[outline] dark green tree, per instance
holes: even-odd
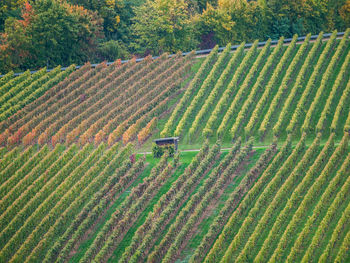
[[[21,8],[27,0],[1,0],[0,3],[0,31],[2,31],[4,30],[5,20],[10,17],[13,17],[20,18],[21,12]]]
[[[206,9],[200,17],[197,24],[199,28],[199,32],[203,35],[210,33],[212,33],[215,40],[215,44],[224,45],[228,43],[238,43],[242,41],[252,41],[256,39],[265,39],[268,31],[266,17],[264,8],[255,1],[249,2],[242,0],[220,0],[216,9],[209,4]]]
[[[80,0],[69,0],[70,3],[77,5],[83,6],[87,9],[98,12],[100,16],[104,19],[103,27],[105,36],[107,41],[112,40],[116,40],[121,41],[126,44],[130,44],[130,37],[131,33],[130,28],[134,14],[133,8],[139,6],[144,3],[144,0]]]
[[[164,52],[171,52],[173,53],[180,50],[185,51],[189,51],[197,47],[196,37],[192,20],[192,16],[194,13],[187,2],[183,0],[147,0],[144,4],[134,9],[135,13],[134,22],[132,29],[134,40],[132,47],[134,51],[140,54],[144,54],[151,53],[155,55]]]
[[[53,67],[59,64],[64,65],[68,65],[72,63],[82,63],[88,60],[93,60],[96,56],[98,44],[98,40],[103,38],[102,24],[103,20],[99,18],[96,12],[92,12],[79,6],[73,6],[58,0],[38,0],[32,5],[26,4],[22,14],[22,19],[8,19],[6,22],[5,33],[2,34],[1,43],[1,56],[8,56],[11,60],[5,65],[0,65],[1,68],[7,67],[18,68],[22,70],[29,68],[34,68],[46,66]]]

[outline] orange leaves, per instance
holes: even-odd
[[[125,122],[124,122],[120,125],[109,135],[108,140],[108,144],[109,146],[113,145],[116,140],[121,137],[124,132],[125,131],[127,127],[127,123]]]
[[[54,123],[54,125],[52,125],[41,134],[38,139],[38,144],[41,145],[46,144],[44,143],[48,142],[49,138],[55,129],[57,125],[57,123]],[[58,141],[56,137],[54,141],[56,142]],[[54,145],[57,143],[53,144]]]
[[[10,132],[9,129],[6,129],[5,132],[1,133],[0,136],[0,145],[5,145],[9,136],[10,136]]]
[[[122,65],[121,60],[122,59],[118,59],[110,66],[119,67]]]
[[[126,144],[132,140],[135,135],[135,134],[137,130],[137,126],[138,125],[134,124],[130,126],[124,133],[122,137],[123,143]]]
[[[27,146],[33,144],[36,136],[35,131],[34,129],[33,131],[28,133],[27,135],[23,137],[22,141],[23,145]]]
[[[103,140],[106,135],[102,130],[98,132],[95,136],[94,141],[95,145],[99,145]]]
[[[36,128],[34,129],[23,137],[22,142],[25,146],[26,146],[30,145],[34,143],[37,136],[37,130]]]
[[[25,27],[29,25],[34,14],[33,9],[29,2],[26,2],[24,5],[24,7],[22,13],[23,20],[19,20],[20,23]]]
[[[66,139],[66,144],[68,145],[72,143],[73,143],[73,142],[75,139],[77,135],[78,133],[79,135],[80,130],[77,128],[74,129],[74,130],[67,134]]]
[[[95,69],[91,69],[89,64],[67,79],[63,80],[63,86],[58,85],[41,98],[28,106],[25,111],[16,116],[3,125],[2,130],[10,126],[8,134],[3,133],[0,137],[0,143],[6,144],[8,140],[12,145],[23,142],[27,145],[38,142],[38,145],[63,143],[68,146],[73,143],[77,143],[81,146],[91,142],[97,145],[106,140],[110,146],[121,139],[125,144],[136,139],[143,142],[148,138],[155,126],[158,118],[167,110],[173,93],[180,88],[184,74],[188,69],[190,64],[187,59],[179,58],[168,59],[166,54],[158,60],[153,61],[150,55],[141,62],[137,64],[134,57],[127,65],[120,66],[122,61],[118,60],[108,67],[103,63]],[[146,125],[146,129],[139,133]]]
[[[146,140],[150,135],[155,128],[157,124],[157,117],[154,117],[139,133],[137,136],[138,140],[140,144],[144,143]]]
[[[118,137],[117,137],[115,133],[114,132],[110,134],[108,138],[108,144],[109,146],[114,144],[114,143]]]
[[[44,133],[40,135],[38,139],[38,144],[40,145],[44,145],[45,144],[47,140],[47,136],[44,136],[47,134]]]
[[[90,136],[86,133],[85,133],[81,136],[80,136],[79,140],[79,144],[81,145],[85,145],[88,141]]]
[[[20,143],[22,138],[23,138],[24,134],[26,134],[28,131],[28,127],[29,126],[25,125],[21,127],[15,132],[15,133],[11,135],[8,129],[5,132],[2,137],[2,139],[6,139],[7,136],[7,143],[9,146],[13,146]],[[0,142],[1,144],[1,139]]]

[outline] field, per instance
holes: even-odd
[[[310,34],[302,44],[296,44],[296,35],[290,44],[286,47],[281,39],[275,47],[271,48],[269,42],[262,49],[257,49],[257,40],[248,51],[244,52],[243,43],[233,55],[229,51],[229,47],[219,56],[213,51],[202,64],[185,95],[182,98],[165,125],[160,134],[164,136],[173,135],[180,136],[188,144],[195,144],[204,140],[209,137],[213,141],[220,139],[227,143],[240,136],[247,137],[254,136],[257,142],[270,142],[276,136],[283,142],[289,134],[293,134],[293,138],[300,138],[302,132],[307,132],[310,138],[315,137],[318,132],[323,132],[325,139],[329,136],[330,127],[336,132],[338,140],[342,137],[344,123],[347,116],[349,102],[347,94],[349,78],[349,49],[348,40],[337,41],[335,32],[327,42],[322,42],[322,35],[315,41],[310,43]],[[347,102],[339,99],[344,98]]]
[[[165,54],[155,59],[147,57],[139,63],[134,59],[126,63],[100,64],[94,68],[88,63],[77,69],[74,64],[64,70],[59,67],[49,72],[44,69],[32,74],[27,72],[17,77],[10,73],[0,78],[0,262],[349,262],[350,232],[350,112],[350,60],[349,29],[338,39],[335,31],[327,40],[321,33],[316,40],[297,41],[297,36],[287,45],[281,38],[275,46],[269,41],[262,47],[255,41],[249,49],[242,43],[233,53],[229,44],[220,54],[217,46],[205,57],[196,57],[194,52],[183,57],[181,53],[171,56]],[[181,152],[155,160],[150,153],[153,138],[179,136]]]

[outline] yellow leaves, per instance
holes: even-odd
[[[243,8],[246,4],[246,0],[218,0],[218,5],[220,8],[229,9],[233,8],[238,9]]]
[[[339,11],[340,15],[347,25],[348,27],[350,24],[350,0],[347,0],[345,4],[341,7]]]
[[[0,11],[2,11],[6,12],[10,10],[15,10],[19,8],[25,4],[25,3],[29,1],[27,0],[14,0],[10,1],[7,1],[7,3],[1,5],[3,6],[0,7]]]
[[[141,144],[146,141],[146,140],[150,135],[155,128],[157,124],[157,117],[154,117],[139,133],[137,136],[139,143],[141,143]]]
[[[222,23],[222,26],[225,30],[230,31],[231,31],[234,25],[234,24],[233,20],[232,22],[224,23]]]
[[[227,12],[223,9],[216,9],[209,4],[208,3],[207,8],[207,9],[203,11],[202,18],[206,25],[213,26],[216,28],[222,28],[227,31],[231,31],[235,24],[228,12]]]
[[[115,6],[115,0],[106,0],[106,5],[110,8],[114,8]]]

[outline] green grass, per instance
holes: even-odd
[[[346,234],[350,231],[350,224],[345,224],[345,226],[342,230],[339,236],[337,236],[337,240],[332,248],[330,255],[330,261],[334,261],[338,253],[340,247],[344,239]],[[318,260],[322,254],[327,245],[326,243],[326,245],[321,247],[316,251],[315,256]],[[328,231],[324,239],[325,240],[329,241],[333,233],[332,232],[332,231]],[[336,227],[336,223],[338,223],[338,221],[334,220],[332,220],[331,227],[332,230]],[[350,201],[349,199],[348,202]],[[334,228],[333,226],[334,223]]]
[[[176,103],[179,102],[183,94],[183,93],[179,94],[172,99],[169,104],[171,110],[164,115],[164,117],[159,119],[156,127],[155,132],[153,132],[151,137],[142,145],[138,147],[138,152],[142,152],[149,151],[149,149],[151,149],[153,140],[161,137],[160,134],[164,127],[174,108]],[[188,77],[182,84],[182,88],[185,88],[189,83],[199,69],[205,58],[198,58],[192,66]],[[179,121],[181,120],[177,120],[177,124]]]
[[[124,237],[122,242],[118,245],[117,249],[114,251],[113,255],[109,260],[109,262],[114,262],[119,260],[119,259],[122,255],[126,247],[130,245],[132,238],[137,230],[145,221],[149,213],[152,212],[154,205],[159,201],[160,197],[166,193],[167,193],[171,186],[178,178],[184,171],[188,164],[181,163],[174,173],[160,189],[147,206],[146,208],[141,214],[136,221],[132,226]]]
[[[254,127],[254,136],[259,137],[258,130],[258,129],[263,121],[268,111],[270,105],[273,99],[276,95],[279,89],[283,79],[284,78],[291,63],[294,57],[299,50],[301,46],[297,45],[294,51],[288,64],[289,65],[285,67],[282,73],[280,74],[278,82],[273,85],[272,91],[261,113],[261,118],[257,120],[257,122]],[[289,87],[293,87],[292,86],[295,82],[296,77],[295,76],[299,71],[301,67],[301,66],[306,58],[304,55],[299,63],[299,67],[296,68],[293,73],[290,77],[288,84]],[[286,94],[283,95],[281,99],[283,100],[286,99],[289,94],[290,89],[289,89]],[[273,139],[271,139],[267,141],[271,141]]]
[[[319,50],[316,54],[312,61],[310,61],[310,64],[308,68],[304,77],[304,81],[302,82],[301,86],[293,100],[293,103],[289,106],[291,106],[288,110],[289,113],[287,117],[282,124],[282,127],[287,127],[288,123],[292,117],[295,110],[303,92],[305,90],[307,83],[311,76],[313,72],[315,64],[316,64],[320,57],[325,47],[325,44],[322,44]],[[271,140],[273,136],[272,131],[272,127],[274,126],[277,121],[277,117],[272,121],[271,130],[271,132],[266,135],[265,141],[267,141]],[[287,133],[286,131],[282,129],[278,139],[280,141],[285,141],[287,137]],[[294,136],[295,140],[297,140],[301,137],[299,137]],[[281,117],[279,112],[277,116],[278,116],[279,119]]]
[[[216,161],[212,167],[205,176],[202,177],[202,178],[191,194],[189,196],[186,201],[182,204],[178,211],[178,212],[170,221],[162,232],[160,236],[161,237],[158,237],[156,242],[155,245],[158,245],[161,241],[163,236],[164,237],[165,236],[169,229],[171,225],[175,222],[177,217],[180,212],[186,205],[194,194],[198,192],[199,188],[203,185],[205,181],[210,175],[214,168],[218,166],[221,161],[225,156],[227,154],[227,150],[225,153],[224,151]],[[153,246],[152,251],[154,248]]]
[[[224,81],[222,87],[221,85],[216,96],[216,101],[212,102],[214,106],[203,116],[203,118],[198,127],[195,135],[196,141],[200,140],[201,141],[205,140],[205,139],[202,134],[203,130],[205,127],[209,119],[211,114],[215,108],[216,105],[225,91],[228,87],[231,81],[234,76],[236,71],[240,64],[243,60],[246,52],[244,53],[243,51],[243,55],[242,55],[237,59],[236,64],[232,67],[230,72]],[[224,68],[221,73],[218,77],[219,80],[224,71]],[[259,54],[260,50],[257,50],[256,55],[256,56]],[[231,54],[229,61],[232,59],[233,55]],[[191,141],[187,133],[188,138],[188,142],[190,142]],[[191,123],[194,121],[196,116],[194,116]],[[204,106],[204,105],[206,101],[205,100],[202,106]],[[188,129],[192,126],[190,125]],[[215,86],[213,86],[214,90]]]
[[[183,139],[185,143],[191,145],[191,144],[195,144],[198,142],[203,142],[206,138],[202,137],[202,132],[206,125],[208,119],[209,119],[210,115],[215,108],[216,104],[214,104],[212,108],[209,111],[206,116],[207,116],[201,123],[197,132],[197,133],[194,140],[194,138],[190,138],[188,133],[185,132],[183,135]],[[215,130],[219,127],[226,112],[230,105],[228,104],[222,115],[222,118],[218,118],[214,126],[216,128],[212,129]],[[256,60],[261,50],[259,49],[256,53],[250,60],[250,66],[252,66]],[[226,137],[224,136],[222,140],[223,144],[229,143],[230,145],[231,141],[231,137],[230,136]],[[190,127],[196,116],[194,114],[187,125],[187,128],[184,130],[189,130]],[[211,143],[215,142],[217,139],[216,134],[209,139]],[[248,73],[247,69],[243,74],[241,83],[243,83],[244,79]],[[261,66],[259,71],[258,72],[255,76],[254,81],[257,78],[262,68],[262,66]],[[238,89],[235,89],[232,97],[234,97],[238,91]],[[255,81],[250,82],[254,84]],[[228,84],[228,82],[226,86],[225,88],[227,88]],[[250,87],[253,85],[251,83]],[[234,117],[231,119],[234,119],[235,115]],[[200,107],[202,106],[201,104]]]
[[[213,107],[201,124],[194,138],[189,138],[188,132],[186,132],[191,126],[191,124],[194,120],[197,112],[195,112],[186,125],[184,134],[182,135],[180,139],[182,143],[180,147],[181,150],[190,149],[198,149],[203,143],[205,139],[201,134],[204,127],[210,115],[210,112],[214,109],[214,105]],[[295,109],[297,102],[300,98],[303,90],[306,86],[308,80],[312,73],[312,62],[303,82],[303,89],[299,91],[297,96],[294,101],[293,105],[289,112],[290,112],[290,116],[287,118],[286,122],[290,119]],[[235,113],[231,121],[228,125],[227,131],[222,140],[223,147],[225,147],[231,143],[231,137],[229,131],[235,120],[235,116],[239,113]],[[266,137],[263,142],[256,140],[255,146],[267,145],[271,143],[273,139],[272,134],[268,132]],[[273,97],[277,92],[277,86],[278,88],[282,79],[285,74],[288,67],[286,65],[278,81],[275,85],[276,86],[273,90]],[[277,140],[281,143],[284,142],[287,136],[286,132],[284,130]],[[325,42],[321,47],[319,51],[314,59],[314,62],[317,62],[326,44]],[[320,84],[324,70],[326,69],[326,65],[322,67],[322,74],[319,75],[316,82],[316,86]],[[332,81],[334,81],[337,73],[340,69],[341,63],[339,63],[336,67],[335,72],[332,76]],[[298,128],[293,140],[298,141],[301,135]],[[147,152],[147,149],[150,149],[150,143],[141,149]],[[210,143],[215,143],[217,137],[213,136],[215,137],[210,138]],[[258,73],[254,78],[250,86],[254,85],[254,84],[258,75]],[[296,70],[297,74],[298,73],[302,64],[301,62]],[[163,123],[160,122],[160,131],[164,126],[165,122]],[[315,136],[311,134],[308,139],[313,140]],[[268,107],[265,107],[262,116],[266,113]],[[277,121],[276,116],[272,121],[272,125]],[[244,136],[243,128],[241,130],[240,136]],[[337,45],[335,45],[331,54],[333,54]],[[249,117],[252,111],[252,106],[249,111]],[[158,132],[153,138],[160,136]],[[297,46],[294,53],[301,47]],[[342,62],[346,56],[343,53]],[[301,125],[304,118],[303,117],[299,124]],[[294,83],[293,79],[290,84],[291,85],[295,84]],[[314,45],[310,42],[310,48]],[[288,65],[291,63],[291,59],[288,61]],[[343,116],[345,123],[346,116]],[[259,100],[261,94],[257,96]],[[262,121],[262,117],[258,123],[258,124]],[[284,122],[283,126],[288,125]],[[218,126],[220,123],[219,121],[216,125]],[[337,132],[342,135],[341,131]],[[257,137],[257,133],[253,135]],[[312,100],[310,100],[309,103],[310,105]],[[198,67],[200,65],[194,64]],[[320,111],[316,113],[319,115]],[[260,70],[263,68],[260,66]],[[255,57],[253,61],[257,58]],[[341,136],[338,137],[341,139]]]
[[[304,242],[311,244],[312,239],[319,225],[324,217],[327,213],[329,208],[336,197],[337,192],[332,193],[332,194],[331,198],[327,200],[327,203],[323,203],[323,205],[319,215],[318,216],[316,220],[312,226],[312,229],[310,233],[304,240]],[[317,198],[318,202],[315,202],[312,213],[311,212],[308,214],[308,218],[312,216],[313,213],[315,208],[318,204],[321,198],[322,195],[330,185],[331,180],[336,176],[337,172],[340,168],[340,167],[342,163],[341,161],[338,166],[333,172],[332,175],[328,181],[322,188],[321,194],[319,196],[320,198]],[[347,205],[347,202],[343,202],[338,208],[336,218],[340,218],[342,213],[345,209]],[[298,260],[302,261],[301,260],[303,256],[306,251],[307,247],[303,247],[303,251],[299,254]],[[345,182],[347,178],[343,176],[339,183],[339,190],[341,187]],[[324,249],[327,244],[328,239],[324,241],[323,243]],[[323,246],[321,245],[320,244],[319,249]],[[299,229],[300,232],[303,229]],[[344,160],[342,161],[345,161],[345,157]]]
[[[194,138],[189,138],[188,132],[200,108],[199,106],[192,115],[185,126],[184,133],[180,137],[180,142],[179,149],[184,150],[199,149],[203,144],[206,139],[202,136],[202,132],[216,104],[214,104],[199,126]],[[302,88],[299,90],[289,111],[290,113],[282,127],[286,127],[294,111],[304,89],[313,71],[313,66],[318,60],[326,45],[326,41],[322,45],[312,61],[302,84]],[[145,144],[138,148],[137,152],[150,152],[153,139],[160,137],[160,131],[162,131],[167,119],[171,116],[169,111],[165,117],[159,120],[156,130],[150,139]],[[263,141],[260,141],[257,133],[257,129],[263,119],[263,116],[258,121],[253,134],[256,137],[255,146],[263,146],[270,145],[274,138],[271,132],[268,131]],[[273,97],[277,92],[283,77],[286,73],[288,66],[291,62],[294,54],[298,51],[301,45],[297,45],[291,57],[286,64],[277,82],[274,86],[272,96],[267,104],[271,103]],[[231,136],[229,131],[233,124],[238,113],[236,112],[227,126],[227,130],[222,139],[222,147],[229,147],[232,142]],[[189,79],[186,80],[186,85],[203,63],[204,58],[199,58],[197,62],[193,64]],[[327,91],[334,81],[347,52],[344,52],[331,79],[330,83],[327,87]],[[244,122],[240,130],[240,136],[244,136],[244,125],[248,121],[255,105],[251,105],[248,112],[248,116]],[[278,139],[278,144],[283,144],[287,137],[286,131],[282,131]],[[257,73],[251,81],[250,86],[251,88],[256,81],[264,64],[260,65]],[[282,109],[278,106],[278,111],[274,115],[271,122],[271,130],[277,120],[279,113]],[[303,63],[300,62],[289,85],[292,86],[296,77]],[[322,66],[321,74],[317,77],[316,86],[319,85],[327,65]],[[298,127],[296,132],[293,137],[294,142],[299,141],[300,135],[300,127]],[[315,133],[310,133],[307,141],[311,143],[315,137]],[[217,141],[216,135],[209,138],[210,143],[213,144]],[[178,96],[172,100],[172,108],[175,104],[182,96]],[[251,60],[250,68],[260,52],[260,48],[257,53]],[[221,91],[221,93],[227,88],[228,82],[234,76],[232,74]],[[342,124],[345,123],[347,115],[343,114],[340,120]],[[215,124],[214,130],[218,128],[222,120],[221,117]],[[287,47],[283,47],[283,51],[276,59],[278,62],[284,53]],[[341,139],[343,133],[339,128],[337,140]],[[330,54],[333,55],[339,42],[338,40]],[[313,119],[317,120],[322,108],[315,113],[317,114]],[[272,68],[265,81],[267,83],[274,68]],[[268,108],[266,104],[261,115],[264,116]],[[258,102],[262,93],[257,94],[256,104]],[[311,104],[312,100],[310,98],[306,111]],[[173,129],[174,131],[180,119],[174,125]],[[313,43],[310,43],[308,53],[312,47]],[[289,91],[284,95],[284,99],[289,95]],[[304,118],[302,118],[298,126],[301,126]],[[248,74],[249,69],[242,74]],[[314,90],[310,97],[314,96]],[[200,106],[205,102],[204,98]],[[216,79],[218,79],[220,74],[217,75]],[[238,87],[234,93],[238,92]],[[336,105],[334,105],[333,110],[335,110]],[[325,141],[328,136],[324,136]],[[226,61],[223,68],[227,65]],[[207,75],[211,72],[209,69]],[[226,111],[229,105],[227,105],[225,111]],[[321,104],[324,106],[325,101]],[[348,51],[350,47],[346,47]],[[327,130],[324,134],[328,134]],[[303,58],[305,60],[306,54]],[[224,116],[225,112],[221,115]]]
[[[194,236],[192,236],[189,242],[185,248],[182,252],[179,259],[175,262],[188,262],[195,250],[199,245],[206,234],[209,230],[210,226],[219,213],[222,208],[224,207],[225,203],[231,194],[239,184],[244,177],[248,172],[255,164],[258,160],[261,155],[264,151],[264,149],[257,149],[251,157],[247,163],[239,173],[238,177],[235,178],[233,182],[231,182],[220,197],[215,207],[207,217],[200,223],[196,232]]]
[[[146,166],[144,170],[136,180],[127,188],[113,204],[108,210],[105,215],[104,220],[102,220],[96,225],[95,229],[96,230],[91,233],[90,234],[86,240],[80,244],[79,249],[78,249],[76,254],[71,258],[70,262],[79,262],[79,261],[83,256],[98,234],[106,222],[110,219],[112,215],[119,206],[127,197],[130,193],[132,188],[143,182],[144,178],[146,178],[150,173],[150,172],[154,166],[159,161],[158,159],[154,161],[153,166],[151,162],[150,164]]]
[[[198,104],[197,108],[193,111],[191,116],[187,121],[184,128],[184,134],[182,135],[183,141],[187,144],[191,144],[194,142],[203,142],[204,140],[201,135],[201,131],[202,131],[206,123],[205,121],[200,122],[202,123],[199,127],[198,132],[196,136],[193,136],[196,138],[190,138],[188,130],[192,127],[192,124],[194,121],[201,108],[205,103],[211,91],[214,87],[214,85],[212,85],[209,92],[205,94]],[[215,76],[215,81],[212,83],[216,83],[219,79],[221,75],[226,67],[229,61],[233,55],[229,54],[228,58],[225,61],[223,65],[219,65],[221,69]],[[217,64],[213,65],[217,67]],[[208,115],[210,115],[209,112]]]
[[[270,218],[269,223],[264,229],[265,230],[261,233],[260,233],[256,248],[253,254],[251,254],[255,257],[258,253],[263,245],[263,244],[265,240],[268,236],[276,220],[282,211],[285,207],[288,201],[292,195],[294,191],[302,181],[302,176],[298,176],[295,181],[289,193],[289,195],[284,197],[278,205],[276,210],[274,210],[274,215]],[[316,159],[321,150],[320,146],[317,151],[318,152],[313,155],[312,161],[310,161],[310,165],[311,167],[313,161]],[[294,169],[292,169],[288,177],[290,176]],[[276,237],[275,240],[277,241],[280,239]],[[288,179],[287,177],[286,180]]]
[[[159,191],[129,230],[118,247],[114,252],[112,258],[111,256],[110,262],[115,261],[120,258],[126,247],[130,244],[132,237],[138,228],[143,224],[146,219],[147,215],[152,211],[154,206],[162,195],[166,193],[179,176],[183,173],[185,168],[187,167],[198,152],[180,152],[180,165],[175,172],[161,188]],[[96,237],[103,226],[110,218],[113,213],[119,206],[127,197],[130,193],[132,188],[136,186],[144,180],[150,173],[153,167],[157,165],[160,160],[155,158],[150,154],[146,154],[146,160],[147,166],[138,178],[132,184],[129,188],[124,191],[121,195],[114,203],[107,212],[104,220],[98,223],[96,227],[96,231],[89,235],[87,239],[81,244],[77,252],[71,260],[70,262],[78,262]],[[143,156],[143,154],[137,154],[136,157],[137,159]]]
[[[350,200],[349,196],[346,201],[344,201],[337,211],[335,215],[333,221],[332,219],[329,225],[326,233],[320,244],[316,250],[314,254],[314,257],[315,261],[319,260],[320,257],[326,248],[331,238],[332,234],[336,227],[338,222],[339,221],[341,217],[343,212],[344,212],[346,207],[350,201]],[[326,215],[327,211],[323,214],[323,218]],[[344,232],[347,233],[347,231]]]
[[[286,73],[288,69],[288,67],[298,50],[299,50],[300,46],[296,46],[291,55],[290,56],[289,60],[285,63],[281,73],[279,75],[277,80],[272,89],[272,94],[268,97],[271,99],[266,102],[266,105],[269,105],[272,101],[273,97],[275,96],[282,81],[282,80]],[[255,106],[254,102],[249,108],[247,115],[239,130],[239,136],[245,137],[244,126],[247,125],[254,110]],[[274,69],[272,69],[264,83],[268,84],[274,72]],[[279,58],[277,58],[276,64],[277,66],[284,55],[287,49],[285,46],[283,52]],[[264,91],[262,88],[261,91],[257,93],[256,99],[254,100],[259,101]],[[259,127],[260,123],[262,122],[263,118],[261,117],[257,122],[256,128]],[[265,116],[266,112],[269,108],[265,107],[266,109],[261,114],[261,116]],[[259,137],[258,133],[255,133],[254,136]]]
[[[329,81],[327,82],[325,91],[319,104],[318,104],[312,117],[312,121],[310,126],[311,128],[315,128],[317,124],[321,114],[325,106],[327,99],[328,98],[336,80],[345,60],[346,56],[350,50],[350,45],[348,45],[345,49],[343,53],[340,57],[336,64],[335,69],[334,67],[333,73]],[[345,88],[349,74],[345,74],[345,79],[342,83],[343,88]],[[334,114],[336,107],[334,104],[331,110]],[[315,129],[313,129],[312,132],[315,133]]]
[[[346,154],[344,154],[344,156],[337,164],[330,173],[332,174],[328,176],[328,180],[323,184],[320,191],[319,190],[320,194],[314,197],[312,201],[312,204],[309,206],[308,211],[303,217],[294,232],[295,233],[294,235],[289,237],[288,243],[286,248],[284,249],[284,253],[282,258],[281,258],[283,263],[284,262],[289,254],[298,236],[298,235],[303,229],[309,217],[311,217],[317,204],[320,200],[322,195],[325,191],[328,186],[329,186],[329,182],[334,178],[345,159]],[[309,241],[311,240],[309,236]],[[327,209],[328,211],[328,207],[327,205]]]

